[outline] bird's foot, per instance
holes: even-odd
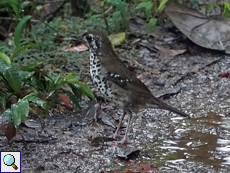
[[[129,141],[129,138],[124,136],[125,135],[119,135],[118,133],[114,133],[112,136],[113,139],[119,139],[124,138],[118,142],[118,143],[123,145],[132,143],[130,139]]]
[[[128,137],[124,137],[121,141],[117,142],[121,144],[121,145],[130,144],[132,143],[131,140],[130,141]]]
[[[112,136],[113,139],[117,139],[124,138],[124,135],[119,135],[119,134],[115,132]]]

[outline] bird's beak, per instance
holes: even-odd
[[[77,41],[84,41],[82,35],[71,35],[71,36],[66,38],[66,40]]]

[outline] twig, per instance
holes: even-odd
[[[214,60],[211,62],[203,66],[203,67],[201,67],[199,70],[202,70],[207,67],[212,65],[215,64],[220,61],[221,59],[223,59],[223,57],[218,58],[218,59]],[[224,58],[225,58],[225,57]]]
[[[113,9],[113,5],[112,7],[111,5],[109,9],[105,11],[105,13],[106,15],[109,11]]]
[[[17,21],[22,19],[23,18],[16,19],[18,18],[5,17],[0,17],[0,19],[5,20],[10,20]],[[42,22],[40,20],[32,19],[31,18],[31,22]]]

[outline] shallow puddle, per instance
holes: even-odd
[[[227,171],[228,167],[227,164],[230,164],[230,157],[228,156],[230,151],[230,135],[229,131],[225,126],[229,120],[211,112],[206,117],[187,119],[177,118],[165,119],[160,122],[155,121],[149,123],[142,128],[144,129],[134,129],[136,135],[140,130],[144,131],[144,135],[137,135],[135,141],[139,140],[142,150],[147,150],[149,155],[154,157],[148,158],[143,157],[138,159],[141,162],[148,163],[158,167],[160,171],[164,171],[169,172],[173,171],[180,172],[186,172],[193,171],[191,172],[210,171]],[[137,121],[145,121],[143,116],[142,119],[138,119]],[[150,136],[151,129],[152,131]]]

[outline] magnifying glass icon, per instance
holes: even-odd
[[[9,154],[8,154],[4,156],[3,160],[4,164],[8,166],[12,166],[16,171],[18,168],[15,164],[15,159],[13,155]]]

